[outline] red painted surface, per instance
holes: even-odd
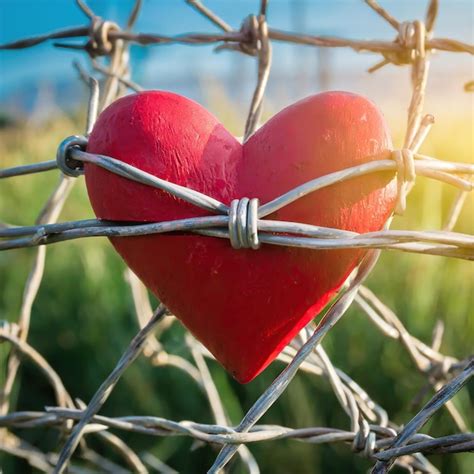
[[[309,97],[283,110],[262,127],[242,146],[215,117],[195,102],[172,93],[153,91],[128,96],[117,101],[101,114],[89,139],[88,151],[111,156],[172,182],[192,188],[229,204],[233,198],[258,197],[263,204],[299,185],[317,177],[371,160],[386,158],[391,148],[391,140],[384,118],[374,105],[365,98],[345,92],[330,92]],[[261,372],[293,337],[325,306],[363,256],[361,250],[328,250],[320,251],[263,245],[259,250],[233,250],[228,240],[194,235],[150,235],[148,236],[113,238],[112,243],[129,266],[156,295],[240,382],[248,382]],[[392,211],[397,193],[392,172],[382,172],[361,177],[317,191],[271,215],[269,219],[292,221],[363,232],[380,230]],[[86,181],[91,202],[97,217],[105,219],[147,222],[202,216],[208,213],[158,190],[130,181],[90,164],[86,166]]]

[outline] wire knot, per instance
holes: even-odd
[[[374,452],[376,445],[376,434],[370,430],[370,427],[368,423],[362,416],[359,420],[359,429],[356,434],[353,441],[352,446],[352,451],[357,453],[361,453],[369,459],[373,457]]]
[[[56,161],[59,169],[66,175],[72,177],[77,177],[84,174],[84,167],[83,163],[71,157],[71,149],[78,149],[85,152],[88,142],[87,137],[74,135],[66,138],[59,145],[56,156]]]
[[[383,53],[384,58],[394,64],[398,65],[413,64],[417,58],[425,57],[425,42],[428,36],[425,25],[422,21],[416,20],[414,21],[408,21],[400,23],[398,35],[394,42],[404,48],[400,51],[391,51]]]
[[[397,164],[397,200],[395,208],[395,213],[401,215],[405,212],[406,206],[406,198],[408,193],[416,178],[416,172],[415,168],[414,153],[409,149],[405,148],[400,150],[394,150],[392,153],[392,158]]]
[[[258,249],[260,245],[258,235],[258,229],[257,225],[259,201],[257,198],[250,199],[246,198],[232,200],[229,211],[229,223],[228,227],[230,240],[231,244],[234,249],[247,248]]]
[[[90,26],[89,35],[90,39],[85,46],[85,49],[92,58],[108,55],[113,51],[114,47],[115,41],[110,39],[109,33],[112,31],[119,31],[120,29],[116,23],[110,21],[106,21],[99,17],[95,16],[92,20]]]
[[[239,45],[240,50],[246,54],[253,56],[257,56],[261,54],[263,50],[266,50],[268,43],[268,28],[265,17],[264,15],[249,15],[244,20],[240,30],[245,39]]]

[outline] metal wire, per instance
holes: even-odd
[[[433,123],[433,117],[422,113],[429,66],[429,54],[434,50],[474,54],[472,45],[449,39],[431,37],[438,10],[437,0],[429,1],[425,21],[400,22],[373,0],[366,0],[367,5],[398,32],[395,41],[367,41],[311,36],[271,29],[266,23],[267,1],[261,0],[258,14],[248,16],[237,31],[198,0],[186,0],[189,5],[220,29],[221,33],[168,36],[131,32],[142,3],[135,3],[124,30],[115,24],[100,18],[81,0],[76,3],[91,22],[87,26],[67,29],[2,45],[2,50],[29,47],[51,39],[87,38],[83,45],[59,44],[55,46],[85,50],[90,57],[93,70],[103,75],[101,95],[97,81],[76,64],[81,77],[91,88],[85,135],[90,134],[98,112],[127,89],[142,90],[129,78],[128,47],[131,42],[143,45],[172,43],[193,44],[219,43],[218,49],[229,49],[257,57],[257,81],[245,127],[245,138],[257,128],[271,65],[271,41],[280,41],[323,47],[344,47],[381,54],[384,59],[371,68],[372,72],[388,64],[409,65],[412,71],[412,92],[403,149],[394,151],[391,159],[375,161],[316,178],[263,205],[244,197],[229,206],[201,193],[166,181],[113,158],[84,152],[86,138],[67,138],[59,148],[58,160],[0,170],[0,179],[59,169],[71,176],[80,176],[83,162],[92,163],[120,176],[160,189],[217,215],[172,221],[131,225],[94,219],[55,223],[75,179],[61,175],[60,182],[33,226],[0,226],[0,250],[35,246],[37,254],[25,288],[22,309],[17,323],[4,323],[0,328],[0,341],[11,344],[6,380],[0,398],[0,450],[23,459],[43,472],[81,472],[71,459],[78,446],[79,456],[101,472],[128,472],[124,468],[104,458],[87,446],[84,434],[95,434],[119,454],[126,467],[136,472],[147,472],[147,465],[165,472],[176,472],[151,455],[138,456],[110,429],[136,432],[152,436],[188,436],[203,442],[221,445],[222,449],[209,472],[219,472],[237,452],[250,473],[259,473],[258,464],[246,444],[288,438],[316,444],[331,443],[349,443],[353,451],[374,461],[373,473],[387,473],[394,464],[424,473],[438,472],[422,454],[444,454],[474,450],[474,433],[461,433],[434,438],[417,432],[436,411],[445,406],[461,431],[466,429],[462,416],[449,400],[474,376],[474,360],[459,360],[439,353],[443,326],[437,325],[433,343],[428,345],[410,335],[396,315],[363,284],[376,262],[382,249],[446,256],[474,260],[474,236],[452,232],[468,193],[473,190],[474,165],[441,161],[417,152]],[[317,249],[368,248],[365,259],[349,278],[337,298],[316,327],[311,322],[277,357],[288,365],[248,411],[238,426],[231,427],[218,391],[204,360],[213,356],[188,334],[185,339],[195,363],[165,352],[157,337],[175,321],[162,306],[153,314],[144,287],[129,270],[128,275],[140,329],[110,375],[99,388],[89,404],[71,398],[57,373],[27,341],[32,306],[43,274],[46,244],[94,236],[132,236],[178,231],[229,239],[234,248],[279,245]],[[291,222],[274,221],[264,218],[285,206],[321,188],[377,171],[393,171],[398,181],[397,212],[404,213],[407,195],[419,175],[458,187],[459,193],[442,231],[395,231],[387,229],[364,234]],[[320,342],[343,315],[353,301],[384,336],[398,341],[405,347],[417,370],[424,374],[437,393],[403,429],[390,421],[387,413],[350,377],[331,363]],[[216,424],[212,425],[184,421],[178,422],[150,416],[107,417],[97,414],[124,371],[142,353],[155,365],[169,365],[186,373],[205,393]],[[350,422],[350,431],[328,428],[293,429],[281,426],[257,425],[258,421],[277,400],[299,370],[327,379]],[[9,399],[22,356],[26,357],[38,367],[54,389],[58,405],[34,412],[9,412]],[[67,439],[60,454],[44,453],[20,439],[14,432],[15,428],[44,428],[48,425],[67,432]],[[99,63],[100,56],[108,57],[110,62]]]

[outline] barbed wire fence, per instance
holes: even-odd
[[[5,382],[0,394],[0,450],[23,459],[42,472],[146,472],[150,469],[169,474],[175,471],[151,454],[136,454],[116,433],[127,431],[152,436],[188,436],[200,443],[220,444],[221,450],[209,472],[221,472],[236,453],[252,474],[260,470],[247,444],[278,439],[295,439],[312,444],[345,443],[355,452],[374,461],[373,473],[387,473],[395,463],[411,472],[438,473],[425,455],[474,451],[474,437],[451,399],[474,375],[474,356],[459,360],[439,352],[444,328],[441,322],[435,326],[432,343],[424,343],[410,334],[395,313],[363,284],[383,249],[474,260],[474,236],[452,232],[472,185],[473,164],[446,162],[417,152],[435,120],[423,110],[430,55],[434,50],[474,54],[474,47],[456,40],[432,37],[439,6],[436,0],[429,1],[425,21],[400,22],[373,0],[364,2],[396,31],[395,41],[368,41],[312,36],[269,28],[266,20],[267,0],[261,0],[259,14],[248,16],[236,31],[198,0],[186,0],[189,5],[219,28],[221,32],[172,36],[131,32],[141,9],[141,0],[136,1],[125,28],[97,16],[82,0],[76,3],[88,18],[89,24],[1,45],[1,49],[27,48],[48,40],[87,38],[84,44],[54,43],[57,47],[85,50],[91,60],[91,67],[101,80],[101,84],[78,63],[74,64],[90,91],[85,136],[68,137],[59,147],[56,160],[0,170],[0,179],[59,169],[59,182],[32,226],[19,227],[0,222],[0,250],[36,247],[34,259],[25,287],[18,321],[1,323],[0,341],[11,344]],[[227,205],[195,191],[165,181],[115,159],[86,152],[87,138],[100,111],[128,90],[139,91],[143,89],[130,78],[129,44],[217,44],[217,50],[226,49],[257,57],[258,67],[257,82],[246,121],[244,137],[250,136],[258,126],[271,65],[272,40],[321,47],[343,47],[380,54],[383,59],[368,71],[373,72],[389,64],[410,66],[412,73],[412,92],[403,147],[393,152],[392,159],[375,161],[317,178],[263,205],[244,198]],[[257,248],[261,243],[319,249],[366,248],[366,256],[317,325],[310,322],[277,358],[288,364],[237,425],[232,427],[206,362],[212,355],[189,334],[184,337],[194,362],[165,351],[158,337],[176,321],[162,304],[153,312],[144,286],[130,270],[127,274],[140,330],[88,404],[71,397],[55,369],[27,342],[32,309],[43,274],[47,244],[95,236],[132,236],[180,230],[229,239],[234,248]],[[366,234],[263,219],[274,211],[322,187],[380,170],[393,170],[397,177],[399,195],[395,212],[402,214],[406,206],[406,197],[419,175],[447,183],[460,189],[441,231],[397,231],[387,229]],[[403,427],[396,425],[368,393],[344,372],[333,365],[320,342],[354,302],[384,336],[399,342],[436,392],[432,399]],[[82,174],[83,162],[95,164],[121,176],[162,190],[215,214],[205,217],[135,225],[93,219],[58,223],[58,218],[76,178]],[[174,367],[185,372],[207,396],[215,424],[175,421],[153,416],[106,417],[98,413],[126,369],[141,353],[154,365]],[[298,370],[327,379],[350,422],[349,430],[321,427],[298,429],[273,425],[262,425],[257,422],[284,391]],[[57,405],[40,411],[10,412],[10,397],[22,358],[33,362],[53,387]],[[67,439],[59,454],[42,452],[15,434],[15,428],[55,427]],[[418,432],[424,424],[444,405],[460,432],[436,438]],[[122,457],[122,467],[97,453],[87,444],[88,435],[96,435]],[[243,221],[237,218],[239,212],[250,218]],[[83,468],[78,461],[87,462],[90,469]],[[472,82],[465,85],[466,91],[472,90]]]

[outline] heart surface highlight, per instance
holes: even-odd
[[[184,97],[168,92],[150,91],[127,96],[115,102],[100,115],[90,136],[87,151],[112,157],[174,183],[191,188],[215,198],[228,205],[235,198],[258,198],[264,204],[297,186],[321,176],[369,161],[389,158],[392,145],[388,128],[382,115],[372,102],[361,96],[344,92],[328,92],[306,98],[282,110],[258,130],[242,146],[216,118],[200,105]],[[241,383],[250,381],[275,359],[284,346],[328,303],[364,255],[362,249],[320,250],[263,245],[257,250],[232,248],[228,240],[197,235],[164,234],[110,239],[118,253],[145,284],[212,353],[221,364]],[[396,184],[393,172],[378,172],[356,178],[321,189],[296,201],[267,217],[272,220],[290,221],[354,231],[361,233],[380,230],[391,214],[396,200]],[[132,222],[156,222],[209,215],[209,213],[160,190],[123,178],[86,162],[85,175],[89,196],[97,218]]]

